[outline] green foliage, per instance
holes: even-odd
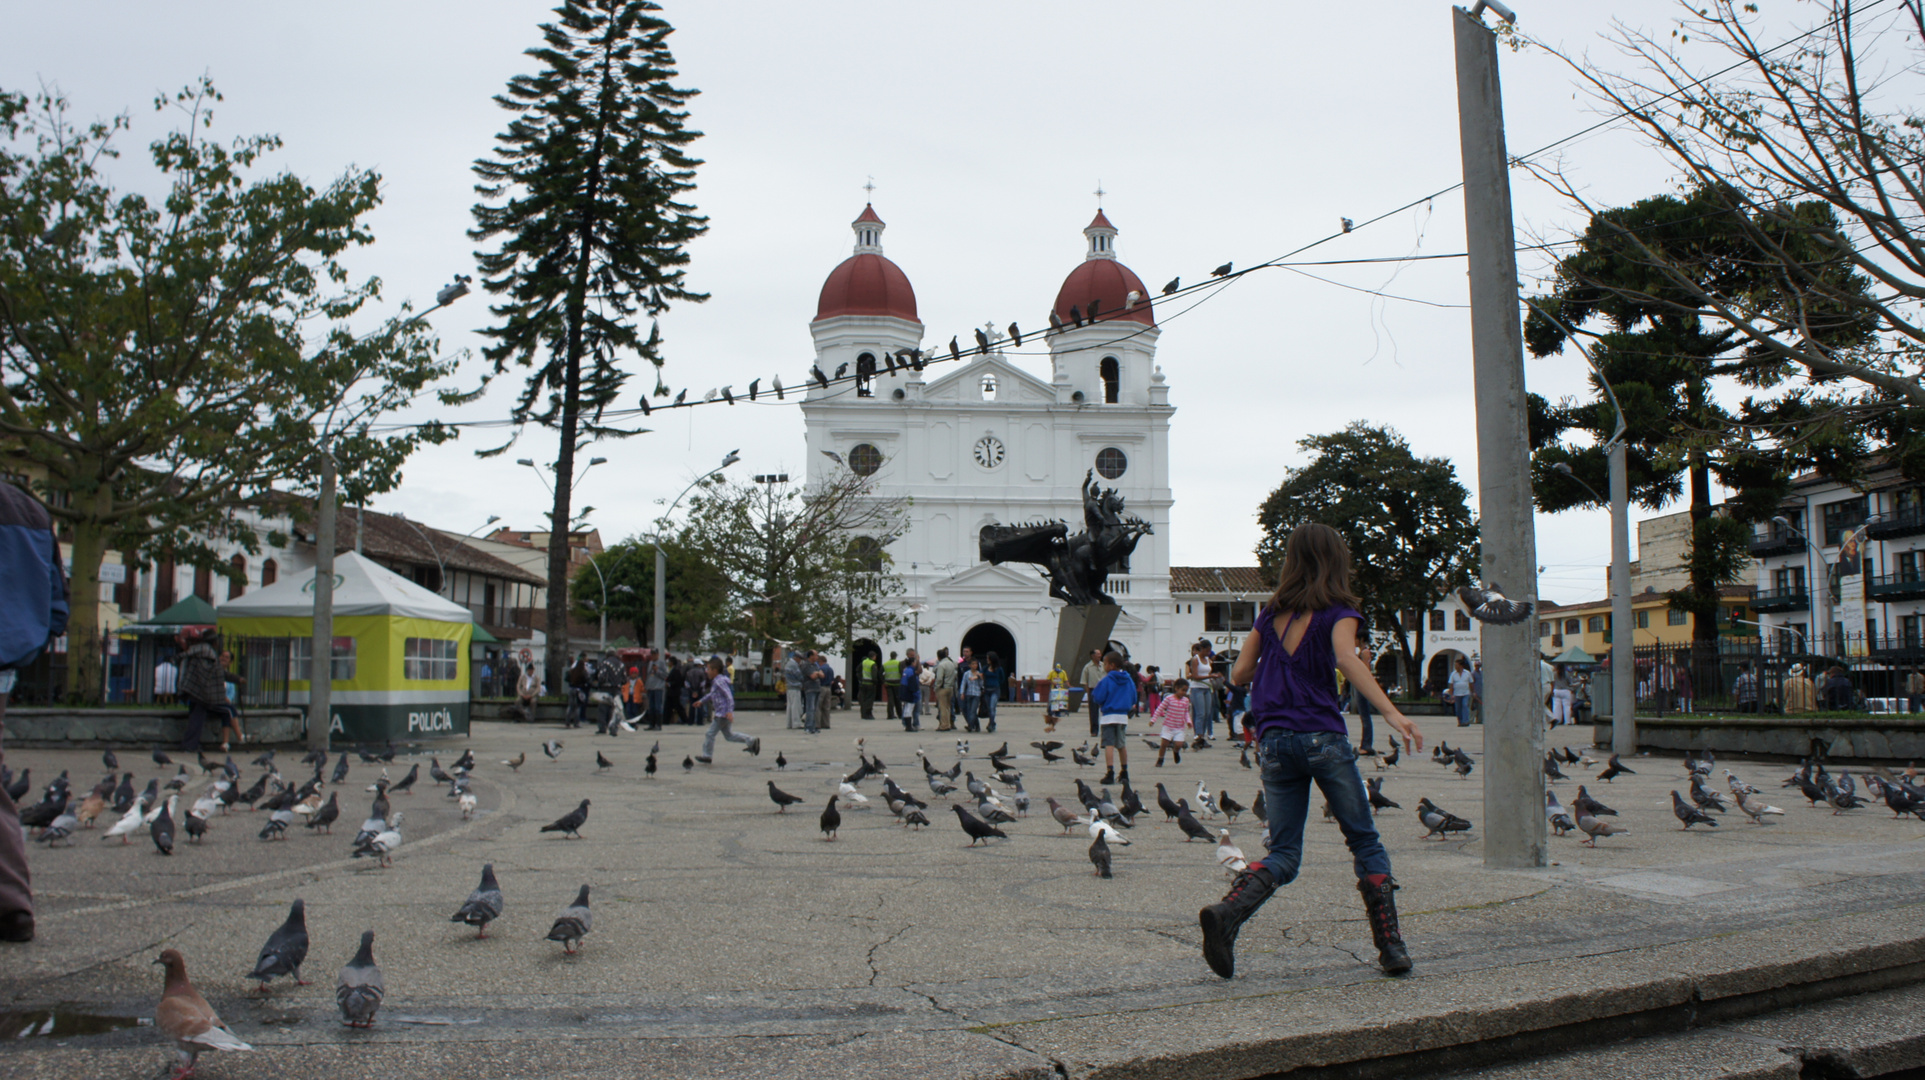
[[[1365,602],[1364,613],[1373,626],[1391,633],[1403,656],[1410,685],[1419,685],[1417,666],[1423,648],[1424,614],[1458,584],[1468,583],[1476,571],[1477,529],[1468,506],[1468,495],[1448,458],[1418,458],[1395,430],[1356,422],[1339,432],[1302,439],[1297,445],[1315,455],[1311,463],[1288,472],[1282,484],[1264,501],[1258,516],[1263,535],[1255,550],[1258,561],[1271,576],[1282,563],[1288,536],[1301,523],[1317,520],[1344,535],[1353,560],[1353,588]],[[1400,613],[1415,612],[1416,652],[1412,650]]]
[[[610,547],[593,559],[594,567],[584,566],[575,572],[570,585],[571,608],[579,618],[598,618],[605,578],[609,620],[633,626],[635,640],[646,641],[652,632],[654,605],[655,543],[639,535]],[[665,537],[661,545],[667,568],[665,581],[667,641],[677,646],[696,645],[705,627],[722,620],[729,597],[726,579],[679,538]]]
[[[77,125],[58,94],[0,94],[0,469],[31,478],[74,541],[74,592],[92,594],[103,552],[111,548],[218,568],[214,540],[225,538],[257,552],[259,539],[234,509],[261,503],[271,487],[313,484],[318,424],[346,430],[336,449],[349,499],[390,490],[413,448],[454,434],[438,425],[379,436],[366,430],[369,417],[418,397],[455,368],[423,328],[398,318],[358,338],[344,325],[381,294],[378,279],[352,283],[339,258],[374,239],[361,220],[380,203],[378,175],[351,169],[319,191],[291,173],[267,173],[267,157],[281,146],[273,136],[243,137],[226,146],[208,137],[219,92],[205,80],[155,105],[181,114],[181,126],[148,147],[161,195],[118,191],[110,174],[128,118]],[[84,697],[98,692],[98,661],[75,664],[70,685]],[[95,605],[75,605],[74,634],[85,643],[97,633]],[[98,650],[76,643],[75,655],[98,658]]]

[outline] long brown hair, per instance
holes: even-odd
[[[1278,585],[1267,605],[1274,616],[1289,612],[1313,612],[1340,605],[1355,608],[1361,607],[1360,599],[1349,589],[1350,555],[1344,539],[1335,529],[1319,523],[1307,522],[1294,529],[1287,541]]]

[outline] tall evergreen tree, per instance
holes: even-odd
[[[491,310],[500,322],[484,332],[494,342],[483,351],[499,375],[511,364],[531,369],[513,413],[515,421],[555,428],[559,435],[550,518],[547,612],[549,685],[560,685],[567,635],[569,546],[576,452],[598,439],[629,437],[642,431],[603,421],[630,376],[622,361],[633,357],[659,368],[662,360],[659,325],[642,334],[635,316],[658,317],[674,300],[701,302],[707,296],[685,288],[687,245],[706,230],[706,219],[681,198],[693,189],[696,160],[685,149],[701,134],[687,127],[686,103],[698,92],[672,85],[678,73],[666,42],[673,29],[649,0],[566,0],[542,29],[544,44],[528,51],[543,70],[514,77],[496,101],[514,116],[491,158],[477,161],[476,241],[501,238],[498,250],[478,254],[487,289],[501,299]]]

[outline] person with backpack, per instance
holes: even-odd
[[[17,670],[33,662],[52,639],[66,632],[70,607],[58,544],[46,507],[16,486],[0,480],[0,763],[4,763],[4,724],[7,699],[14,687]],[[18,943],[32,942],[35,932],[34,907],[23,832],[16,805],[4,790],[0,790],[0,941]]]

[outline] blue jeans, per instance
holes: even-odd
[[[1217,697],[1213,688],[1192,688],[1189,695],[1192,708],[1192,724],[1196,736],[1207,740],[1214,737],[1214,725],[1217,713]]]
[[[1361,726],[1359,747],[1372,747],[1374,736],[1374,731],[1372,718],[1374,709],[1370,702],[1361,692],[1353,691],[1356,699],[1356,704]]]
[[[960,695],[962,717],[967,731],[974,732],[979,731],[978,716],[982,698],[981,695]]]
[[[805,731],[812,735],[818,733],[818,703],[822,690],[806,690],[802,691],[803,703],[803,712],[802,717]]]
[[[665,689],[646,690],[647,698],[648,722],[650,726],[659,727],[664,721]]]
[[[1458,696],[1454,703],[1458,726],[1463,727],[1470,727],[1470,696]]]
[[[1274,728],[1262,735],[1262,779],[1269,826],[1269,852],[1262,861],[1281,885],[1293,881],[1299,872],[1312,780],[1325,795],[1353,856],[1355,872],[1360,880],[1371,874],[1391,874],[1390,862],[1376,830],[1364,784],[1356,766],[1356,756],[1345,732],[1296,732]]]
[[[999,694],[985,693],[982,697],[982,714],[986,721],[986,730],[993,733],[996,729],[997,701]]]

